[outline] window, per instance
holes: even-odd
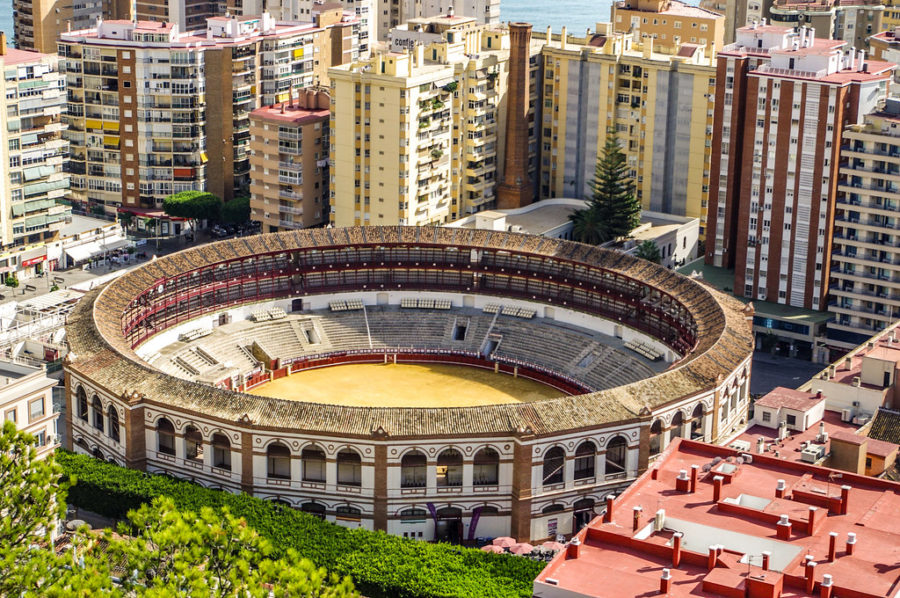
[[[213,466],[222,469],[231,471],[231,457],[230,440],[223,434],[217,433],[212,435],[213,459]]]
[[[477,486],[482,485],[494,485],[498,484],[499,474],[499,455],[494,449],[488,448],[480,449],[474,456],[473,477],[473,484]]]
[[[361,459],[360,455],[353,451],[345,450],[339,452],[337,458],[337,468],[338,484],[352,486],[361,486]]]
[[[763,410],[762,415],[762,421],[765,422],[771,422],[771,413]]]
[[[29,421],[31,422],[36,420],[44,416],[44,398],[40,397],[29,402]],[[101,422],[102,420],[102,412],[101,414]]]
[[[793,427],[796,423],[796,415],[792,415],[788,414],[790,415],[786,415],[786,420],[788,425]]]
[[[626,456],[627,444],[625,439],[621,436],[616,436],[607,444],[606,461],[606,475],[624,474],[626,471]]]
[[[111,405],[107,408],[108,428],[108,434],[111,439],[116,442],[119,442],[120,438],[119,421],[118,411]]]
[[[325,518],[326,512],[325,506],[315,503],[309,502],[311,503],[305,503],[301,505],[301,511],[311,514],[318,518],[323,519]]]
[[[303,450],[301,456],[303,467],[303,480],[314,482],[326,482],[326,464],[325,453],[316,447],[312,447]]]
[[[104,429],[104,421],[102,404],[98,396],[94,395],[91,405],[93,413],[93,427],[102,432]]]
[[[78,417],[82,420],[86,422],[88,421],[88,405],[85,391],[83,387],[79,387],[77,392],[78,410]]]
[[[361,516],[361,511],[359,508],[347,505],[343,505],[336,508],[335,512],[337,519],[360,521]]]
[[[6,411],[4,420],[8,421],[12,421],[10,422],[16,423],[17,419],[16,418],[16,409],[11,409]]]
[[[185,447],[185,458],[191,460],[203,462],[203,445],[202,436],[199,430],[193,426],[188,426],[185,431],[184,437]]]
[[[658,419],[653,422],[650,429],[649,448],[649,454],[652,456],[659,454],[661,450],[662,436],[662,421]]]
[[[595,474],[595,459],[596,447],[594,443],[590,441],[584,441],[576,448],[574,468],[574,478],[577,480],[592,478]]]
[[[422,453],[418,451],[413,451],[403,456],[401,463],[401,488],[412,488],[425,487],[426,483],[426,456]]]
[[[438,456],[436,473],[437,477],[436,482],[437,486],[441,487],[462,486],[462,472],[463,466],[461,453],[454,449],[447,449]]]
[[[543,470],[543,485],[551,485],[563,483],[564,479],[564,473],[565,455],[563,449],[559,447],[553,447],[544,455]]]
[[[170,421],[165,418],[161,418],[157,424],[158,448],[158,452],[169,455],[175,455],[174,431],[174,427]]]
[[[267,477],[277,479],[291,479],[291,456],[288,447],[278,443],[273,443],[267,449]]]

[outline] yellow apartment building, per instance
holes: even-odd
[[[678,0],[618,0],[611,5],[611,21],[615,32],[632,33],[639,32],[640,36],[648,36],[654,40],[656,51],[660,53],[673,54],[677,52],[680,44],[689,43],[707,47],[707,55],[711,56],[724,46],[725,41],[726,16],[697,6],[692,6]]]
[[[471,25],[474,19],[463,17],[436,17],[416,20],[409,28],[392,32],[393,50],[353,64],[332,68],[329,72],[332,89],[332,173],[341,174],[332,178],[331,222],[337,226],[368,225],[439,225],[494,206],[504,150],[505,106],[509,37],[507,29]],[[540,46],[532,44],[530,65],[532,81],[537,78]],[[536,91],[531,100],[536,105]]]
[[[610,24],[598,24],[598,32],[585,38],[551,34],[543,49],[540,197],[584,197],[589,195],[597,158],[604,145],[608,130],[615,130],[626,155],[636,187],[636,193],[644,209],[701,219],[701,238],[704,233],[709,177],[710,147],[716,72],[714,60],[703,46],[682,42],[673,53],[657,53],[656,40],[647,37],[636,43],[632,34],[612,32]]]

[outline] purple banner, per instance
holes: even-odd
[[[480,518],[480,514],[483,507],[480,506],[473,509],[470,523],[470,527],[468,532],[467,539],[470,541],[474,540],[475,536],[476,527]]]

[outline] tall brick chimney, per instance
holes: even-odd
[[[508,66],[509,70],[507,93],[506,136],[503,180],[497,187],[497,208],[502,209],[517,208],[531,203],[533,198],[533,188],[528,173],[528,145],[529,75],[531,23],[509,23],[510,51]]]

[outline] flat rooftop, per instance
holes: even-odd
[[[894,597],[900,587],[900,519],[895,516],[900,508],[900,484],[843,472],[841,480],[834,481],[835,470],[781,460],[765,455],[747,455],[732,449],[677,438],[650,469],[613,502],[610,517],[598,517],[576,535],[581,545],[571,543],[554,558],[535,580],[534,594],[543,598],[659,595],[663,570],[668,569],[672,579],[667,596],[754,596],[789,597],[819,596],[824,573],[833,577],[833,596]],[[806,555],[817,564],[812,569],[812,591],[806,590]],[[691,492],[691,466],[698,466],[696,482]],[[763,567],[763,553],[768,552],[768,567]],[[674,534],[682,534],[676,551]],[[835,551],[830,551],[833,532]]]
[[[731,295],[745,303],[752,302],[755,309],[755,315],[762,317],[769,317],[784,321],[807,324],[814,324],[826,322],[833,317],[830,313],[789,306],[772,302],[753,300],[733,294],[734,276],[734,271],[727,268],[712,266],[705,263],[702,257],[677,269],[676,271],[689,277],[695,272],[701,275],[701,279],[716,288]]]
[[[35,367],[13,362],[0,360],[0,378],[19,379],[30,375],[41,370],[41,368]]]
[[[829,438],[823,443],[816,442],[820,429],[819,423],[814,424],[804,431],[790,430],[789,435],[783,439],[778,440],[778,429],[755,425],[749,428],[731,441],[731,447],[738,443],[746,443],[750,447],[749,452],[756,454],[758,439],[763,438],[764,454],[781,460],[801,463],[803,446],[809,443],[824,444],[823,456],[830,452],[830,442],[833,435],[839,432],[846,434],[855,434],[859,427],[849,422],[841,422],[841,412],[826,410],[821,421]]]
[[[101,219],[93,218],[76,214],[71,214],[71,220],[60,230],[60,236],[64,238],[78,235],[82,233],[100,228],[117,226],[115,222]]]

